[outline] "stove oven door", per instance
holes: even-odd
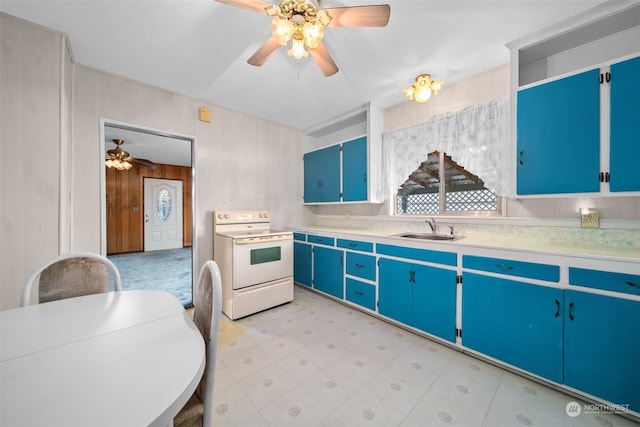
[[[287,234],[260,238],[252,237],[233,239],[233,289],[238,289],[292,276],[293,272],[293,236]]]

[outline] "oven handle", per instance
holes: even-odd
[[[293,239],[292,235],[286,235],[282,236],[274,236],[259,238],[244,238],[234,239],[233,243],[239,245],[260,244],[267,243],[284,241]]]

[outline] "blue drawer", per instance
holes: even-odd
[[[366,279],[374,281],[376,280],[376,260],[375,256],[362,254],[353,252],[347,252],[346,259],[346,274],[357,276]]]
[[[293,235],[294,240],[301,241],[306,241],[306,234],[297,232],[294,232]]]
[[[466,268],[508,275],[542,280],[554,282],[559,282],[560,270],[559,266],[518,261],[496,258],[484,257],[469,255],[463,255],[463,267]]]
[[[446,252],[406,247],[383,244],[376,244],[376,253],[381,254],[405,258],[414,260],[432,262],[453,266],[457,266],[457,254],[453,252]]]
[[[371,310],[375,311],[375,286],[352,279],[348,278],[346,280],[346,300],[354,303]]]
[[[337,239],[337,246],[340,247],[352,250],[355,250],[367,252],[373,252],[373,243],[369,242],[364,242],[352,240],[342,239]]]
[[[334,246],[335,242],[335,239],[330,237],[323,236],[317,235],[308,235],[307,237],[307,241],[313,243],[321,244],[330,246]]]
[[[636,295],[640,295],[640,275],[636,275],[585,269],[579,268],[569,267],[569,283],[575,285],[631,294]]]

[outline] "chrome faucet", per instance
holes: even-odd
[[[433,234],[436,234],[437,230],[437,227],[435,219],[432,217],[429,219],[425,220],[425,222],[429,224],[430,227]]]
[[[454,236],[454,225],[450,225],[448,226],[450,233],[451,234],[449,235]]]

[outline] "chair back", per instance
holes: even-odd
[[[109,291],[109,272],[111,272],[116,292],[122,290],[120,274],[116,266],[107,258],[94,253],[71,253],[54,258],[38,268],[25,283],[21,298],[21,306],[28,306],[31,302],[31,296],[34,285],[37,280],[38,286],[37,299],[39,303],[92,294],[105,292]]]
[[[214,261],[210,260],[205,263],[201,269],[195,295],[194,321],[205,341],[206,362],[205,371],[196,391],[196,395],[204,404],[203,426],[213,426],[214,394],[215,377],[217,356],[222,304],[221,276],[218,266]]]

